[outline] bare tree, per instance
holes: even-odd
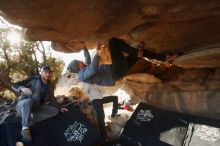
[[[57,59],[50,56],[47,56],[46,49],[43,44],[42,42],[25,41],[21,41],[19,44],[9,45],[8,41],[7,40],[7,32],[11,31],[10,30],[6,30],[0,29],[0,92],[3,92],[7,90],[11,91],[16,94],[11,88],[13,82],[24,79],[31,75],[40,73],[39,72],[38,68],[47,64],[51,66],[52,69],[57,70],[54,73],[52,80],[52,84],[55,84],[59,77],[62,71],[63,66],[64,66],[62,61],[58,60]],[[38,51],[42,54],[43,58],[42,62],[39,62],[39,59],[37,55],[37,51]],[[41,45],[41,47],[38,46]]]
[[[39,45],[37,45],[37,50],[42,53],[43,59],[43,65],[46,65],[47,63],[47,58],[45,48],[42,42],[40,40],[39,43],[41,45],[42,49],[42,51],[39,47]]]
[[[9,56],[8,56],[6,47],[4,45],[2,49],[3,51],[3,56],[4,54],[3,58],[5,59],[7,67],[6,66],[6,71],[9,72],[10,72],[10,68],[11,68]]]

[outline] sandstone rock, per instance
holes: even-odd
[[[14,24],[17,24],[25,28],[27,37],[31,40],[48,40],[53,41],[53,48],[60,51],[69,52],[79,51],[80,41],[85,41],[89,48],[94,48],[97,41],[105,43],[112,37],[119,37],[123,38],[130,43],[137,43],[143,40],[146,45],[145,49],[163,54],[173,52],[182,53],[187,54],[178,58],[174,61],[174,65],[168,65],[164,63],[153,63],[148,60],[139,60],[138,64],[131,70],[130,74],[141,72],[142,74],[125,77],[124,81],[119,81],[115,87],[107,93],[112,94],[118,90],[122,90],[126,94],[121,94],[121,97],[128,96],[132,99],[132,103],[136,103],[143,101],[160,108],[177,111],[185,113],[210,117],[220,118],[219,101],[219,91],[220,85],[219,78],[220,74],[219,67],[219,61],[220,21],[220,3],[218,0],[204,1],[197,0],[187,1],[165,1],[161,0],[157,1],[152,0],[146,1],[135,0],[133,1],[116,1],[96,0],[92,2],[88,1],[70,1],[66,3],[57,0],[51,1],[26,1],[18,0],[16,1],[9,0],[0,2],[0,15]],[[55,95],[60,97],[60,101],[67,97],[72,100],[85,100],[86,96],[81,91],[82,88],[74,81],[74,77],[68,78],[69,74],[58,83]],[[87,115],[92,115],[89,108],[88,107],[80,109]],[[202,69],[186,69],[188,68],[204,68]],[[179,65],[185,68],[174,66]]]
[[[62,75],[57,84],[55,89],[54,94],[58,101],[59,102],[63,102],[64,98],[69,98],[71,100],[83,100],[88,99],[88,96],[83,93],[83,87],[82,82],[79,82],[76,78],[76,74],[71,73],[67,73],[63,75]]]
[[[201,50],[203,51],[198,51],[185,55],[182,56],[176,59],[173,63],[173,64],[181,66],[185,68],[215,68],[220,67],[220,48],[209,48],[211,49]]]
[[[122,81],[117,82],[117,86],[114,87],[114,90],[108,91],[109,95],[114,93],[117,90],[121,92],[118,96],[122,99],[126,96],[131,99],[131,103],[134,104],[141,102],[145,102],[159,108],[195,115],[198,115],[206,117],[214,117],[220,119],[220,107],[218,99],[220,95],[220,80],[219,75],[220,71],[219,68],[213,69],[184,69],[174,66],[165,70],[164,70],[162,74],[154,75],[146,73],[134,74],[126,76]],[[157,66],[160,68],[165,66],[161,65]]]
[[[88,99],[88,95],[84,94],[83,91],[83,83],[76,80],[75,75],[75,74],[68,73],[63,75],[62,75],[57,84],[55,89],[54,94],[59,101],[62,102],[64,98],[68,98],[71,100],[84,100]],[[115,86],[107,87],[100,87],[104,90],[105,90],[104,96],[106,96],[115,95],[117,92],[119,95],[119,102],[121,97],[124,95],[121,90],[123,90],[122,80],[120,80],[115,83]]]
[[[129,1],[125,0],[119,1],[115,0],[111,1],[106,0],[83,1],[76,1],[76,0],[65,2],[57,0],[50,1],[46,0],[46,1],[41,0],[37,1],[8,0],[0,2],[0,15],[2,16],[10,22],[26,28],[26,34],[29,39],[34,40],[47,40],[55,42],[54,49],[61,51],[70,52],[79,50],[77,43],[82,40],[88,43],[88,47],[94,48],[97,41],[106,42],[109,38],[122,36],[130,42],[137,42],[144,41],[147,45],[147,49],[156,52],[166,53],[167,52],[184,52],[191,48],[190,50],[197,49],[208,45],[219,44],[220,36],[220,31],[219,27],[220,23],[220,13],[219,8],[220,2],[217,0],[203,1],[199,0],[183,1],[179,1],[147,0],[149,1],[137,0]]]
[[[151,74],[143,73],[139,73],[141,74],[135,74],[126,76],[122,79],[126,82],[126,81],[130,81],[146,84],[162,83],[161,82],[161,80],[153,75]]]
[[[54,93],[55,96],[65,95],[67,96],[68,91],[74,84],[78,84],[78,82],[75,78],[76,74],[72,74],[69,73],[62,75],[58,81],[56,85],[56,87]]]
[[[126,85],[129,90],[131,90],[135,98],[132,98],[133,103],[138,103],[136,102],[142,101],[154,106],[160,108],[167,110],[176,111],[189,114],[202,116],[207,117],[214,117],[220,119],[220,108],[219,101],[218,97],[220,97],[220,90],[219,77],[215,75],[219,74],[219,69],[214,70],[206,69],[186,69],[179,75],[177,80],[172,80],[160,83],[161,84],[145,84],[142,82],[138,82],[132,81],[126,82]]]

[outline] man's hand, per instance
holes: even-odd
[[[29,96],[33,94],[32,93],[30,89],[28,88],[23,87],[23,88],[20,89],[23,94],[24,92],[24,94]]]
[[[62,114],[63,113],[70,111],[66,108],[62,107],[61,110]]]
[[[98,41],[97,43],[96,51],[100,56],[102,54],[102,50],[103,50],[101,45]]]
[[[99,42],[97,42],[97,47],[96,48],[97,52],[101,50],[101,46]]]

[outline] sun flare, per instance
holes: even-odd
[[[17,32],[10,32],[7,37],[7,38],[12,45],[15,44],[19,44],[21,40],[21,35]]]

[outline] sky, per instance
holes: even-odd
[[[52,49],[49,51],[51,51],[51,55],[56,58],[61,59],[65,64],[65,66],[63,72],[64,74],[66,71],[66,69],[68,65],[71,61],[75,59],[83,61],[85,61],[83,53],[83,51],[82,51],[75,53],[65,53],[56,51]],[[46,48],[50,48],[51,42],[47,41],[43,41],[43,43],[45,47]],[[93,49],[89,50],[89,51],[91,55],[94,54],[94,49]]]
[[[66,71],[66,69],[68,65],[71,61],[75,59],[79,60],[84,61],[84,56],[82,51],[81,51],[77,53],[65,53],[56,51],[52,49],[50,49],[51,47],[51,42],[49,41],[43,41],[43,44],[46,50],[46,52],[52,51],[51,52],[51,56],[57,58],[61,60],[65,63],[65,66],[63,72],[64,74]],[[11,24],[6,21],[0,16],[0,28],[13,27],[19,29],[21,29],[21,27],[14,25]],[[12,33],[8,38],[12,42],[19,42],[20,36],[18,36]],[[36,56],[40,57],[38,59],[39,61],[41,58],[41,56],[39,52],[37,53],[38,55]],[[92,54],[94,50],[93,48],[93,50],[89,50],[89,52]],[[41,48],[41,45],[40,46]]]

